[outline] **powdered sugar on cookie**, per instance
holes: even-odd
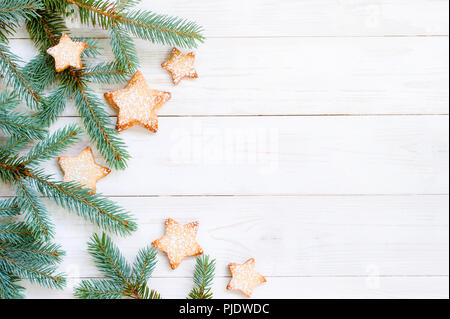
[[[153,132],[157,132],[158,128],[158,119],[157,112],[165,103],[171,99],[171,93],[150,89],[142,73],[138,71],[131,79],[125,89],[105,93],[104,95],[106,100],[115,108],[119,111],[116,128],[119,132],[137,124],[142,126]]]
[[[87,46],[87,44],[83,42],[76,42],[72,41],[68,35],[64,33],[61,37],[59,44],[55,46],[48,49],[47,53],[54,57],[55,61],[55,68],[58,73],[70,67],[77,69],[81,69],[82,67],[81,55]]]
[[[198,230],[198,222],[194,222],[184,225],[180,224],[172,219],[167,219],[165,226],[165,235],[152,243],[153,246],[161,250],[167,254],[172,269],[176,269],[185,257],[199,255],[203,254],[203,250],[197,242],[196,237]]]
[[[171,73],[174,85],[178,85],[184,78],[198,78],[198,75],[194,67],[193,68],[195,61],[195,57],[194,53],[190,53],[185,55],[181,53],[182,52],[175,47],[172,51],[172,56],[170,60],[162,64],[162,67],[166,69]]]
[[[263,276],[256,272],[255,267],[255,260],[252,258],[247,261],[246,263],[242,264],[230,263],[229,268],[232,275],[232,278],[230,282],[227,287],[227,290],[238,290],[244,293],[246,296],[251,297],[253,291],[256,286],[267,281]]]
[[[80,183],[83,187],[89,188],[95,191],[97,181],[104,177],[108,175],[111,171],[110,169],[99,165],[95,163],[94,156],[90,147],[86,147],[77,157],[59,157],[58,162],[61,168],[64,173],[64,182],[76,182]]]

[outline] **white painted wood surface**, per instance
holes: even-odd
[[[160,131],[155,135],[136,127],[122,134],[133,157],[127,171],[113,173],[99,183],[98,189],[128,209],[139,219],[139,230],[129,238],[114,238],[130,261],[140,248],[162,235],[164,218],[172,217],[184,222],[200,220],[199,239],[207,252],[217,258],[218,266],[214,290],[218,298],[234,298],[242,296],[224,291],[229,275],[225,264],[256,257],[258,270],[268,277],[268,283],[255,290],[255,298],[448,298],[449,273],[448,154],[448,81],[448,1],[430,0],[281,0],[211,1],[157,0],[143,2],[142,6],[160,12],[194,18],[205,27],[209,40],[197,50],[200,79],[172,87],[168,74],[158,66],[168,56],[170,49],[137,40],[142,70],[153,87],[171,91],[175,97],[161,110]],[[49,203],[57,229],[56,241],[68,252],[60,269],[69,275],[69,286],[61,293],[26,284],[30,298],[71,298],[73,287],[79,280],[99,276],[86,251],[86,242],[97,228]],[[184,298],[190,289],[194,259],[187,260],[177,271],[170,271],[165,257],[160,253],[160,261],[151,284],[167,298]],[[27,59],[35,53],[24,32],[19,32],[11,43],[14,50]],[[54,128],[79,120],[73,108],[69,107]],[[50,161],[44,169],[61,177],[55,162]],[[65,154],[74,155],[89,143],[86,139]],[[0,196],[12,196],[11,190],[2,185]],[[86,29],[74,24],[74,33],[86,35]],[[95,86],[98,94],[117,87]],[[106,49],[105,60],[110,57],[107,41],[102,39]],[[98,29],[93,35],[103,37],[105,33]]]

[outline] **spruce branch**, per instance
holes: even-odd
[[[28,139],[26,139],[22,137],[10,137],[6,142],[1,145],[0,146],[0,162],[4,164],[10,162],[14,160],[14,158],[18,158],[18,156],[13,154],[17,153],[21,150],[27,145]],[[0,175],[1,177],[2,170],[0,170]]]
[[[112,83],[120,83],[126,81],[125,71],[119,66],[115,63],[101,63],[92,67],[88,67],[84,69],[80,75],[83,79],[90,82],[103,83],[107,84]]]
[[[54,84],[57,79],[57,73],[54,67],[54,62],[52,57],[46,53],[41,53],[36,56],[29,62],[25,65],[24,70],[24,74],[37,90],[41,91],[53,84]],[[43,108],[49,108],[53,107],[53,101],[49,100],[47,104],[43,105]]]
[[[45,126],[49,126],[55,122],[60,114],[63,112],[66,106],[66,102],[69,95],[69,91],[67,87],[63,85],[61,85],[54,89],[51,93],[47,98],[48,103],[39,111],[37,115],[37,119]]]
[[[76,183],[55,182],[50,176],[45,175],[40,172],[29,172],[29,178],[33,180],[34,184],[42,195],[46,196],[52,199],[58,204],[63,207],[90,221],[102,229],[120,235],[128,235],[136,230],[137,226],[135,222],[128,212],[109,199],[99,194],[93,193],[89,190]]]
[[[119,299],[125,297],[135,299],[161,299],[160,295],[156,291],[148,289],[147,282],[153,271],[156,264],[156,250],[152,247],[146,247],[140,251],[132,268],[127,262],[117,247],[108,236],[104,234],[100,236],[95,233],[88,244],[88,250],[98,268],[104,275],[106,279],[98,280],[82,281],[80,285],[76,287],[74,293],[75,297],[82,299]]]
[[[74,144],[79,141],[79,139],[82,134],[80,128],[75,125],[70,125],[59,130],[55,133],[47,138],[42,140],[35,146],[31,149],[25,157],[21,159],[21,164],[26,166],[29,165],[34,165],[40,162],[53,158],[68,148],[69,146]]]
[[[17,191],[17,201],[21,209],[25,214],[25,220],[31,231],[32,235],[38,238],[43,238],[44,240],[48,240],[52,238],[54,234],[53,225],[50,221],[48,212],[42,200],[30,185],[28,181],[20,179],[17,179],[15,184]]]
[[[76,89],[71,93],[74,95],[75,103],[79,113],[81,116],[85,127],[91,138],[96,144],[97,148],[103,156],[109,165],[117,169],[122,169],[126,168],[129,155],[122,140],[118,136],[118,134],[111,122],[110,118],[102,106],[102,103],[97,96],[93,93],[83,84],[79,78],[75,78],[76,84]]]
[[[210,260],[210,256],[204,255],[197,258],[197,261],[194,274],[194,284],[195,286],[189,294],[188,299],[212,299],[213,295],[211,288],[214,279],[215,273],[215,259]]]
[[[159,15],[149,11],[139,10],[129,10],[132,6],[136,5],[139,1],[121,1],[113,3],[105,0],[63,0],[68,3],[76,5],[79,9],[80,18],[82,22],[87,24],[98,25],[105,29],[110,29],[114,25],[121,25],[132,34],[137,37],[157,43],[174,46],[179,46],[189,48],[195,47],[204,40],[202,33],[202,28],[194,22],[189,21],[175,17],[170,17],[166,15]]]
[[[10,51],[8,47],[4,44],[0,42],[0,71],[4,78],[3,78],[7,85],[11,86],[14,90],[17,96],[21,96],[30,107],[36,110],[40,105],[45,104],[44,98],[40,96],[36,88],[34,88],[33,83],[29,81],[23,68],[19,66],[21,59]]]
[[[39,139],[43,137],[46,132],[35,120],[30,117],[23,114],[18,113],[10,111],[5,111],[0,109],[0,131],[2,131],[6,134],[27,139]]]
[[[54,275],[56,268],[55,266],[43,265],[38,260],[30,259],[25,262],[21,262],[11,257],[7,250],[0,245],[0,267],[3,271],[2,272],[17,274],[21,278],[28,279],[31,283],[35,283],[45,287],[51,288],[62,289],[65,284],[65,277],[61,274]]]
[[[7,221],[0,223],[0,242],[7,243],[11,243],[15,244],[32,242],[34,239],[31,231],[24,222]]]
[[[0,0],[0,41],[7,41],[7,35],[11,35],[14,31],[19,25],[21,21],[29,19],[38,16],[37,11],[43,8],[41,1],[37,0]]]
[[[133,41],[130,37],[119,25],[113,24],[110,30],[110,37],[111,47],[115,58],[117,62],[116,63],[120,66],[122,70],[128,71],[130,73],[134,73],[137,69],[139,65],[138,57],[136,48]]]
[[[15,283],[20,282],[20,278],[10,273],[6,273],[0,272],[0,299],[20,299],[24,298],[23,292],[24,288]]]
[[[12,198],[14,199],[8,199],[0,200],[0,218],[5,217],[10,217],[18,215],[20,212],[16,199]]]
[[[124,72],[115,66],[114,62],[109,64],[102,64],[93,68],[89,68],[79,71],[71,68],[57,75],[60,81],[61,85],[50,94],[47,101],[52,103],[52,106],[44,106],[38,116],[45,124],[51,124],[63,110],[65,106],[65,102],[68,96],[73,97],[78,111],[82,119],[87,132],[108,164],[117,169],[124,169],[127,165],[126,163],[130,156],[126,150],[125,145],[119,137],[110,118],[104,109],[104,105],[96,95],[88,89],[87,83],[90,81],[97,82],[101,82],[108,79],[118,81],[124,79]],[[46,16],[44,13],[37,23],[41,27],[35,27],[30,21],[29,28],[30,36],[34,39],[38,46],[42,44],[43,48],[49,48],[44,45],[55,45],[58,41],[57,35],[61,33],[65,27],[60,23],[47,23]],[[88,49],[85,50],[85,55],[92,56],[98,54],[99,46],[97,40],[79,39],[88,43]],[[47,72],[54,72],[54,66],[42,62],[34,65],[45,65],[53,70]],[[51,43],[44,43],[49,40]],[[34,70],[31,66],[29,70]],[[40,80],[36,78],[35,81]]]

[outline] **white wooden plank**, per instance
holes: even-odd
[[[255,299],[356,299],[414,298],[449,299],[448,289],[449,282],[448,277],[391,277],[375,278],[371,277],[353,278],[332,278],[298,278],[274,277],[268,279],[267,283],[256,288],[253,295]],[[192,280],[187,278],[155,278],[150,281],[151,287],[158,290],[164,299],[185,299],[192,287]],[[26,294],[28,298],[39,299],[43,298],[56,299],[66,299],[73,298],[73,287],[58,291],[33,286],[26,282],[27,289]],[[246,298],[236,292],[230,292],[225,290],[229,278],[217,278],[214,283],[213,291],[215,298],[228,299]],[[79,280],[74,280],[71,282],[75,287]]]
[[[449,47],[448,38],[293,38],[269,39],[211,39],[197,51],[197,66],[200,76],[199,80],[187,80],[177,87],[172,86],[169,74],[161,68],[161,63],[168,58],[170,49],[137,40],[137,45],[141,63],[141,69],[152,87],[173,92],[173,99],[161,109],[161,114],[173,116],[188,115],[249,115],[350,114],[448,114],[449,96],[449,82],[448,63]],[[35,54],[28,40],[15,40],[10,42],[13,50],[28,60]],[[92,85],[99,96],[110,89],[122,88],[125,84],[115,85]],[[108,40],[102,40],[106,53],[104,60],[112,58]],[[78,113],[70,106],[64,114],[72,116]],[[115,114],[111,107],[105,106],[108,111]]]
[[[448,275],[449,238],[448,196],[435,196],[277,197],[207,197],[113,198],[134,214],[139,226],[138,231],[128,238],[113,238],[130,263],[139,250],[164,234],[164,220],[169,217],[184,223],[195,221],[200,223],[198,240],[205,252],[217,259],[217,275],[226,277],[229,273],[227,266],[229,262],[242,262],[252,257],[256,259],[258,271],[267,276],[365,276],[374,274],[384,276]],[[92,234],[99,229],[80,218],[49,204],[56,227],[56,242],[62,245],[67,253],[59,269],[73,278],[101,276],[87,252],[87,243]],[[154,277],[192,277],[196,258],[187,258],[177,270],[172,271],[164,254],[160,252]]]
[[[186,0],[156,0],[152,1],[143,1],[139,8],[149,9],[155,12],[176,15],[195,21],[204,26],[206,36],[211,37],[256,37],[301,36],[358,36],[413,35],[448,35],[449,22],[449,3],[445,0],[299,0],[233,0],[221,1],[199,0],[194,1]],[[79,34],[86,34],[85,28],[74,22],[70,27]],[[96,34],[100,35],[105,33],[97,30]],[[19,36],[24,36],[26,32],[21,32]]]
[[[129,162],[129,168],[124,171],[115,171],[99,183],[98,190],[104,194],[124,196],[133,195],[195,195],[328,194],[448,194],[448,139],[449,127],[448,116],[398,116],[394,117],[272,117],[160,118],[160,131],[155,135],[140,127],[131,128],[121,135],[133,158]],[[89,144],[86,138],[62,155],[74,156]],[[45,164],[46,170],[61,179],[61,173],[55,159]],[[10,190],[2,185],[0,195],[11,195]],[[58,122],[58,126],[64,126],[75,119],[65,119]]]

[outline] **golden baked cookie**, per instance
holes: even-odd
[[[256,272],[255,267],[255,261],[253,258],[242,264],[230,263],[229,268],[232,275],[232,278],[227,287],[227,290],[238,290],[245,294],[247,297],[251,297],[253,291],[256,286],[267,281],[263,276]]]
[[[176,48],[173,48],[172,53],[172,57],[166,62],[162,64],[162,67],[170,72],[172,76],[173,82],[177,86],[183,79],[188,78],[198,78],[198,75],[194,67],[195,60],[195,56],[192,52],[185,55],[181,53],[181,51]]]
[[[202,249],[196,240],[196,236],[198,231],[198,222],[194,222],[184,225],[180,224],[172,219],[167,219],[165,226],[165,235],[152,243],[153,246],[161,250],[167,254],[172,269],[176,269],[185,257],[204,254]]]
[[[96,189],[96,185],[97,181],[104,177],[108,175],[111,171],[110,169],[99,165],[95,163],[94,156],[90,147],[86,147],[78,156],[74,157],[58,157],[58,162],[64,174],[64,182],[76,182],[80,183],[84,187],[92,189],[94,192]]]
[[[108,92],[104,94],[105,98],[114,108],[118,110],[118,117],[116,127],[117,131],[122,131],[137,124],[138,124],[153,132],[157,132],[158,128],[158,117],[157,112],[165,103],[171,99],[171,93],[150,89],[142,73],[138,71],[131,79],[125,89]]]
[[[83,42],[76,42],[72,41],[68,35],[64,33],[61,37],[59,44],[55,46],[48,49],[47,53],[54,57],[55,61],[55,67],[57,72],[61,72],[69,67],[72,67],[76,69],[81,69],[82,67],[81,55],[86,48],[87,44]]]

